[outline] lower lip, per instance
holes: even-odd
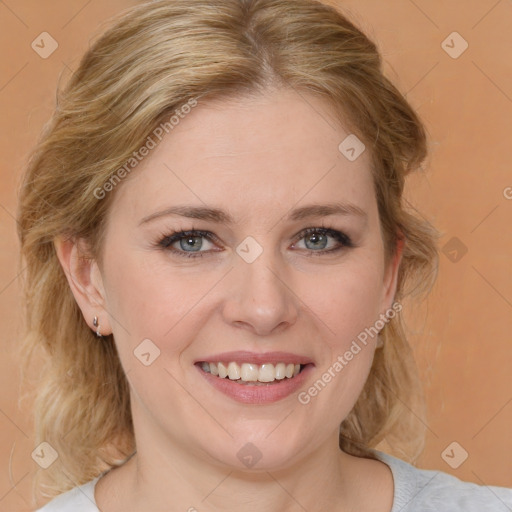
[[[276,402],[285,398],[298,391],[306,379],[310,370],[313,368],[313,364],[307,364],[299,374],[292,378],[287,378],[264,385],[241,384],[226,378],[220,378],[204,371],[200,367],[196,365],[197,369],[201,374],[212,386],[226,395],[239,402],[249,404],[264,404]]]

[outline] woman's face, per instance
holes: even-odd
[[[107,224],[99,290],[105,300],[99,323],[103,332],[112,330],[130,386],[138,453],[155,454],[182,451],[210,462],[216,461],[232,467],[281,468],[337,440],[338,427],[354,405],[367,378],[375,351],[376,336],[364,335],[391,306],[395,289],[398,258],[386,270],[376,199],[373,188],[368,150],[352,161],[338,147],[349,134],[336,125],[326,104],[314,97],[281,90],[257,98],[199,104],[174,127],[117,188]],[[172,233],[189,230],[205,232],[174,238]],[[302,371],[290,379],[286,372],[300,363]],[[228,368],[228,378],[213,375],[223,370],[221,363]],[[245,379],[260,379],[242,385],[238,370]],[[326,211],[337,204],[340,211]]]

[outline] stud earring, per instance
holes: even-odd
[[[100,332],[100,330],[98,318],[97,316],[94,316],[93,323],[94,327],[96,327],[96,334],[99,338],[100,337],[102,336]]]

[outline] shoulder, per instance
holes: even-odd
[[[481,485],[464,481],[441,471],[419,469],[404,461],[379,451],[374,451],[375,455],[383,462],[389,466],[393,474],[395,488],[394,493],[394,504],[391,512],[460,512],[512,512],[512,489],[502,487]]]
[[[100,477],[95,478],[95,479],[74,488],[56,497],[44,506],[35,512],[100,512],[95,503],[94,494],[95,485]]]

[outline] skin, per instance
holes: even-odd
[[[376,347],[374,337],[308,405],[299,404],[296,394],[268,405],[241,404],[214,389],[199,373],[193,362],[205,355],[235,350],[291,352],[309,357],[315,365],[303,390],[308,388],[345,352],[360,332],[371,326],[393,303],[402,247],[386,268],[368,149],[352,163],[337,148],[348,133],[330,117],[328,106],[316,97],[278,89],[256,97],[199,103],[117,188],[109,215],[102,261],[83,261],[79,256],[87,244],[56,239],[57,252],[76,299],[90,328],[94,315],[99,317],[101,334],[112,333],[130,384],[137,453],[124,465],[107,473],[96,485],[95,498],[102,512],[157,510],[290,511],[351,510],[389,512],[392,506],[393,480],[389,467],[378,461],[353,457],[338,449],[338,427],[354,405],[368,376]],[[218,242],[202,238],[204,258],[186,258],[156,246],[162,235],[196,228],[216,234]],[[141,219],[177,204],[218,207],[227,210],[236,220],[233,225],[175,216],[162,216],[140,225]],[[320,256],[309,236],[296,237],[304,228],[325,226],[348,234],[356,246]],[[334,215],[290,221],[285,216],[299,206],[349,201],[365,211],[366,217]],[[132,352],[146,338],[160,348],[160,356],[149,366],[144,366]],[[254,238],[264,251],[253,263],[246,263],[235,250],[248,235]],[[236,453],[250,441],[263,456],[253,468],[246,468]],[[337,240],[329,236],[327,249],[338,246]],[[173,248],[188,252],[178,241]]]

